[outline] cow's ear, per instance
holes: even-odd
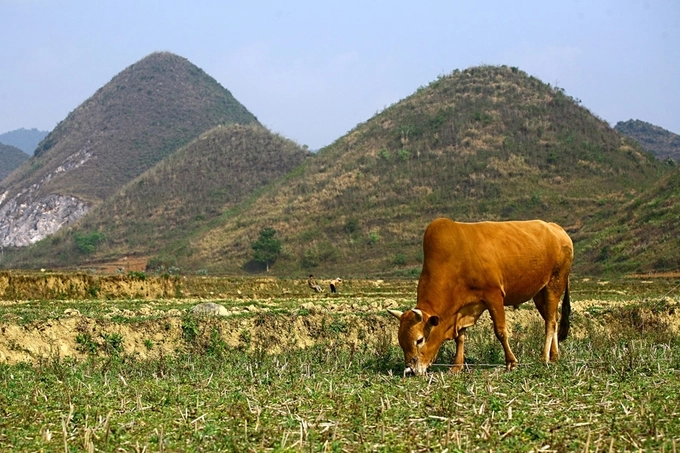
[[[440,319],[438,316],[434,315],[428,318],[428,324],[434,327],[435,325],[436,327],[439,323]]]
[[[401,319],[403,312],[397,310],[393,310],[389,309],[387,311],[398,319]]]

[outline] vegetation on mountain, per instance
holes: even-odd
[[[129,255],[145,256],[166,251],[151,262],[153,269],[175,267],[177,249],[185,250],[196,231],[207,228],[227,211],[234,209],[241,201],[277,178],[284,175],[313,154],[291,141],[273,133],[259,125],[231,125],[216,127],[205,133],[125,186],[107,202],[95,208],[70,229],[62,231],[28,249],[17,251],[14,258],[17,265],[26,266],[39,261],[41,266],[84,265],[88,262],[114,259]],[[93,232],[105,235],[105,240],[98,240],[95,248],[84,254],[77,238],[92,237]]]
[[[94,253],[98,245],[104,241],[106,237],[102,232],[94,231],[89,233],[85,233],[75,232],[73,235],[73,239],[78,251],[82,254],[90,254]]]
[[[577,244],[576,253],[580,258],[583,270],[591,274],[616,273],[646,273],[677,272],[680,268],[680,169],[676,169],[634,199],[624,204],[614,211],[604,210],[597,212],[594,219],[586,223],[580,233],[583,240]]]
[[[0,181],[6,178],[10,173],[16,169],[28,159],[28,155],[18,148],[17,147],[0,143]]]
[[[166,52],[152,54],[125,69],[66,117],[40,144],[33,157],[12,176],[2,183],[14,194],[33,184],[40,183],[36,198],[51,193],[70,195],[87,202],[96,204],[112,195],[124,185],[205,131],[220,124],[235,123],[257,123],[256,119],[220,84],[186,59]]]
[[[0,134],[0,143],[13,146],[21,150],[28,155],[32,156],[40,142],[48,135],[48,131],[41,131],[35,128],[29,129],[21,128],[19,129]]]
[[[5,263],[24,266],[82,266],[126,256],[150,256],[150,269],[180,268],[185,272],[237,274],[254,271],[253,248],[261,231],[272,228],[282,245],[272,272],[278,275],[330,274],[348,276],[383,275],[416,275],[420,272],[422,235],[428,223],[441,216],[460,221],[505,220],[539,218],[563,225],[574,239],[576,250],[575,273],[622,271],[641,272],[672,269],[680,250],[671,222],[678,220],[674,172],[630,138],[621,135],[558,87],[550,86],[516,68],[483,66],[445,75],[374,116],[311,157],[310,153],[258,126],[215,127],[132,182],[70,229],[15,255]],[[75,240],[97,232],[104,236],[91,252],[84,253]]]
[[[265,225],[277,229],[284,246],[274,271],[293,274],[310,270],[358,275],[371,274],[418,273],[422,257],[421,238],[427,224],[440,215],[461,221],[543,218],[566,226],[578,241],[578,228],[599,211],[615,211],[657,180],[665,169],[635,142],[621,136],[559,88],[550,86],[516,68],[483,66],[445,75],[380,113],[325,148],[288,176],[195,241],[190,254],[176,258],[186,267],[206,267],[215,272],[238,272],[247,260],[252,240]],[[580,259],[575,260],[577,272],[583,265]]]
[[[659,160],[664,161],[670,159],[675,162],[680,162],[680,135],[674,133],[655,125],[639,120],[631,120],[617,123],[615,129],[622,134],[632,138],[640,143],[644,149],[654,154]]]

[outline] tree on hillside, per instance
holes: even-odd
[[[96,249],[99,244],[103,243],[106,239],[105,234],[97,231],[95,231],[88,233],[82,233],[76,232],[74,235],[74,241],[78,250],[82,254],[92,254]]]
[[[253,259],[257,262],[265,264],[267,273],[269,269],[270,262],[274,262],[278,257],[281,251],[281,244],[280,240],[273,238],[277,231],[272,228],[268,227],[262,229],[259,234],[259,238],[251,245],[254,251],[254,255]]]

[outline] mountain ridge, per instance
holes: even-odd
[[[273,187],[245,209],[224,220],[223,224],[195,242],[190,254],[184,258],[189,269],[207,263],[213,272],[238,272],[250,256],[249,242],[262,227],[276,228],[285,246],[279,261],[281,272],[305,273],[309,270],[350,273],[354,275],[409,272],[416,273],[422,259],[420,244],[427,222],[441,216],[466,221],[544,218],[570,227],[585,222],[594,209],[613,208],[656,181],[663,170],[653,156],[616,132],[565,93],[515,68],[482,66],[453,72],[436,80],[359,125],[296,169],[297,176]]]
[[[4,179],[13,171],[23,164],[29,157],[26,153],[17,147],[9,145],[0,142],[0,182]]]
[[[161,244],[171,245],[205,227],[248,196],[294,168],[313,154],[292,141],[271,132],[261,125],[235,125],[215,126],[123,187],[118,193],[83,217],[77,224],[38,244],[25,254],[18,253],[15,261],[27,264],[32,260],[40,260],[44,266],[63,265],[63,261],[89,266],[95,263],[132,256],[148,256],[161,250]],[[85,254],[79,253],[77,242],[78,238],[94,234],[106,239]],[[164,257],[155,260],[155,267],[163,266],[169,268],[177,265],[167,252]]]
[[[167,52],[155,52],[124,69],[73,111],[40,143],[33,157],[0,184],[0,192],[4,193],[0,203],[0,243],[4,246],[24,246],[49,236],[65,225],[71,223],[112,195],[124,185],[205,131],[219,124],[240,123],[257,123],[257,119],[214,79],[184,58]],[[68,210],[68,218],[63,217]]]
[[[645,222],[639,224],[634,235],[619,240],[613,222],[626,209],[648,209],[673,203],[664,197],[663,183],[672,171],[630,138],[621,135],[560,88],[545,83],[512,66],[480,66],[444,75],[361,123],[328,146],[250,191],[246,190],[233,203],[205,202],[213,193],[222,198],[230,189],[217,183],[220,174],[208,176],[213,187],[202,193],[198,185],[185,191],[197,202],[191,207],[171,194],[175,189],[153,181],[173,178],[180,170],[160,171],[183,153],[188,153],[215,131],[209,131],[133,181],[97,209],[115,212],[122,227],[141,224],[140,231],[112,229],[87,219],[25,251],[23,264],[86,268],[94,264],[149,253],[149,269],[166,269],[215,274],[242,274],[252,272],[253,243],[264,228],[273,228],[282,244],[281,253],[271,269],[271,275],[290,276],[327,274],[337,276],[417,276],[422,261],[421,238],[427,224],[439,216],[461,221],[543,219],[563,225],[572,236],[577,251],[573,275],[595,272],[659,270],[674,264],[672,260],[653,261],[649,255],[640,260],[622,250],[642,240],[636,235],[644,234]],[[656,231],[654,241],[676,253],[680,246]],[[225,141],[246,148],[245,129],[237,126],[243,130]],[[141,204],[131,199],[143,197],[147,193],[168,191],[168,197],[151,196]],[[79,256],[76,252],[82,238],[96,239]],[[185,160],[177,169],[200,163]],[[213,164],[204,164],[187,173],[191,179],[198,169]],[[639,211],[632,218],[648,218],[649,214]],[[664,208],[663,214],[672,217],[675,211]],[[182,226],[174,230],[167,227],[176,222]]]
[[[36,128],[27,129],[21,128],[0,134],[0,143],[13,146],[25,152],[28,156],[32,156],[39,143],[48,135],[48,131],[41,131]]]
[[[620,133],[630,137],[639,142],[643,148],[652,153],[660,160],[665,160],[670,159],[676,162],[680,162],[680,135],[674,133],[663,128],[644,121],[631,119],[625,122],[621,121],[616,124],[614,128]]]

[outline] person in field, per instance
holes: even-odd
[[[340,284],[343,281],[339,278],[334,279],[336,280],[331,281],[330,286],[331,293],[336,294],[337,292],[337,288]]]
[[[313,289],[318,293],[322,292],[324,290],[316,283],[312,274],[310,274],[308,279],[308,283],[309,287]]]

